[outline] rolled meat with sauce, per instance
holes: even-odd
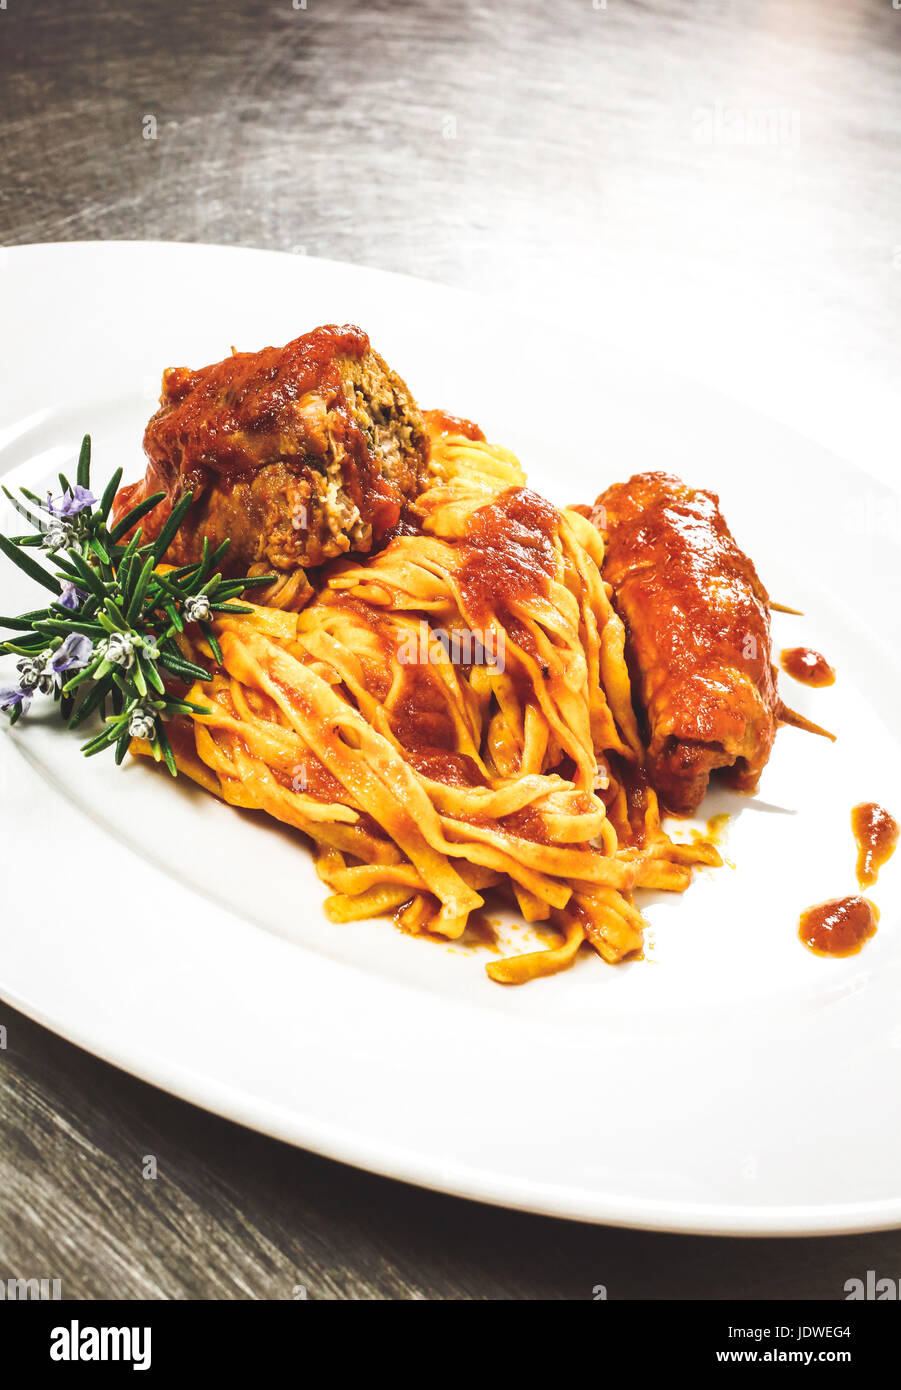
[[[692,813],[704,797],[712,771],[720,768],[730,786],[752,792],[771,753],[780,711],[771,656],[769,598],[751,560],[738,548],[722,515],[716,494],[692,488],[666,473],[644,473],[607,489],[587,512],[606,540],[604,577],[613,589],[613,601],[627,631],[627,654],[635,699],[646,724],[647,775],[668,810]]]
[[[429,447],[424,421],[405,383],[371,347],[368,337],[359,327],[324,325],[283,346],[236,354],[201,369],[171,368],[164,373],[160,407],[145,429],[144,447],[149,462],[144,480],[120,490],[114,507],[114,520],[157,491],[166,498],[141,520],[144,541],[155,538],[178,499],[191,490],[194,500],[167,557],[178,565],[198,560],[205,536],[213,547],[230,538],[225,570],[237,573],[269,570],[287,576],[349,551],[368,553],[399,520],[406,504],[419,494],[426,478]]]

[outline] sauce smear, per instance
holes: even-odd
[[[833,957],[846,957],[858,953],[866,942],[875,934],[879,915],[878,909],[867,899],[858,895],[826,901],[808,909],[800,916],[799,937],[810,950],[819,955]]]
[[[466,524],[465,540],[461,545],[465,559],[457,574],[463,613],[474,628],[490,631],[494,613],[499,614],[509,638],[534,655],[534,641],[528,628],[511,611],[517,604],[545,596],[556,570],[557,556],[554,544],[559,530],[559,513],[555,507],[529,488],[512,487],[472,513]]]
[[[899,824],[883,807],[875,803],[862,803],[852,808],[851,819],[852,828],[858,849],[857,866],[856,870],[858,882],[862,888],[870,886],[876,882],[879,870],[894,852],[899,838]]]
[[[440,410],[423,411],[423,416],[430,431],[442,435],[462,436],[472,441],[485,441],[485,435],[477,424],[464,418],[455,416]]]
[[[780,657],[781,669],[797,681],[806,685],[819,688],[832,685],[836,678],[836,671],[821,654],[811,649],[799,647],[783,650]]]

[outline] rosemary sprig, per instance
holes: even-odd
[[[215,613],[252,611],[236,601],[247,589],[272,583],[273,575],[225,579],[218,567],[230,542],[226,541],[213,552],[204,539],[200,562],[160,573],[159,568],[193,500],[190,492],[181,497],[154,541],[143,544],[140,520],[166,496],[162,492],[140,502],[111,527],[108,519],[123,472],[118,468],[98,500],[90,488],[91,440],[85,435],[79,455],[75,486],[60,474],[61,494],[44,499],[22,487],[20,500],[2,488],[9,500],[34,529],[30,534],[10,538],[0,535],[0,552],[54,596],[49,606],[14,617],[0,617],[0,625],[15,635],[0,643],[0,652],[18,655],[19,685],[0,690],[0,706],[14,725],[27,711],[36,693],[52,696],[71,730],[99,710],[104,727],[81,747],[87,757],[112,747],[120,764],[133,737],[148,741],[156,761],[164,761],[174,777],[177,765],[163,723],[177,714],[209,712],[172,687],[211,679],[212,671],[186,658],[175,640],[189,625],[197,624],[215,661],[221,664],[222,655],[210,622]],[[48,572],[33,553],[40,550],[54,567]]]

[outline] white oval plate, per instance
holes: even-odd
[[[521,455],[534,485],[559,503],[591,499],[612,480],[659,467],[720,491],[727,518],[775,597],[808,615],[776,618],[776,646],[807,643],[824,651],[840,672],[834,688],[812,693],[784,679],[787,700],[839,733],[836,745],[785,728],[755,798],[716,792],[702,810],[731,813],[726,868],[701,873],[683,898],[645,900],[651,929],[647,960],[613,969],[586,953],[568,974],[510,991],[487,980],[484,953],[407,939],[387,921],[332,926],[321,911],[323,892],[300,839],[136,763],[117,771],[109,757],[83,761],[77,742],[37,710],[0,740],[5,911],[0,915],[0,993],[10,1004],[95,1054],[194,1103],[288,1141],[370,1170],[474,1198],[561,1216],[666,1230],[757,1234],[856,1231],[901,1224],[900,871],[890,864],[873,894],[883,913],[877,936],[856,959],[827,961],[808,954],[795,935],[801,908],[855,890],[849,808],[867,798],[901,811],[901,750],[897,731],[899,500],[882,485],[766,419],[568,329],[554,330],[446,288],[351,266],[256,251],[186,245],[109,243],[21,247],[1,254],[0,472],[39,491],[73,463],[83,431],[92,432],[97,480],[122,463],[129,479],[142,472],[141,437],[167,364],[202,365],[238,348],[280,343],[322,322],[358,321],[423,403],[470,417]],[[0,610],[20,611],[37,601],[29,584],[6,565],[0,571]],[[0,527],[18,529],[5,501]]]

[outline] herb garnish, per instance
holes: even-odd
[[[131,737],[147,740],[157,761],[164,760],[173,776],[178,772],[163,720],[176,714],[209,712],[168,689],[163,670],[183,683],[210,680],[212,672],[184,656],[175,639],[189,623],[198,625],[216,662],[223,660],[210,620],[215,613],[246,613],[253,610],[232,601],[247,588],[272,583],[273,575],[225,579],[218,568],[230,542],[226,540],[212,552],[205,537],[200,562],[163,572],[159,569],[193,499],[189,491],[178,501],[155,541],[143,545],[140,525],[126,545],[121,541],[150,510],[166,498],[162,491],[142,501],[110,528],[107,520],[123,474],[118,468],[98,501],[90,487],[91,440],[84,436],[74,486],[60,473],[60,495],[44,500],[22,487],[22,502],[2,488],[14,507],[36,530],[31,534],[0,539],[0,550],[26,574],[54,595],[49,606],[14,617],[0,617],[0,626],[19,634],[0,643],[0,652],[18,654],[19,686],[0,690],[0,706],[14,725],[27,711],[36,693],[52,696],[71,729],[99,710],[105,727],[81,747],[87,757],[114,745],[117,764],[123,760]],[[52,558],[53,572],[38,563],[28,551],[37,549]]]

